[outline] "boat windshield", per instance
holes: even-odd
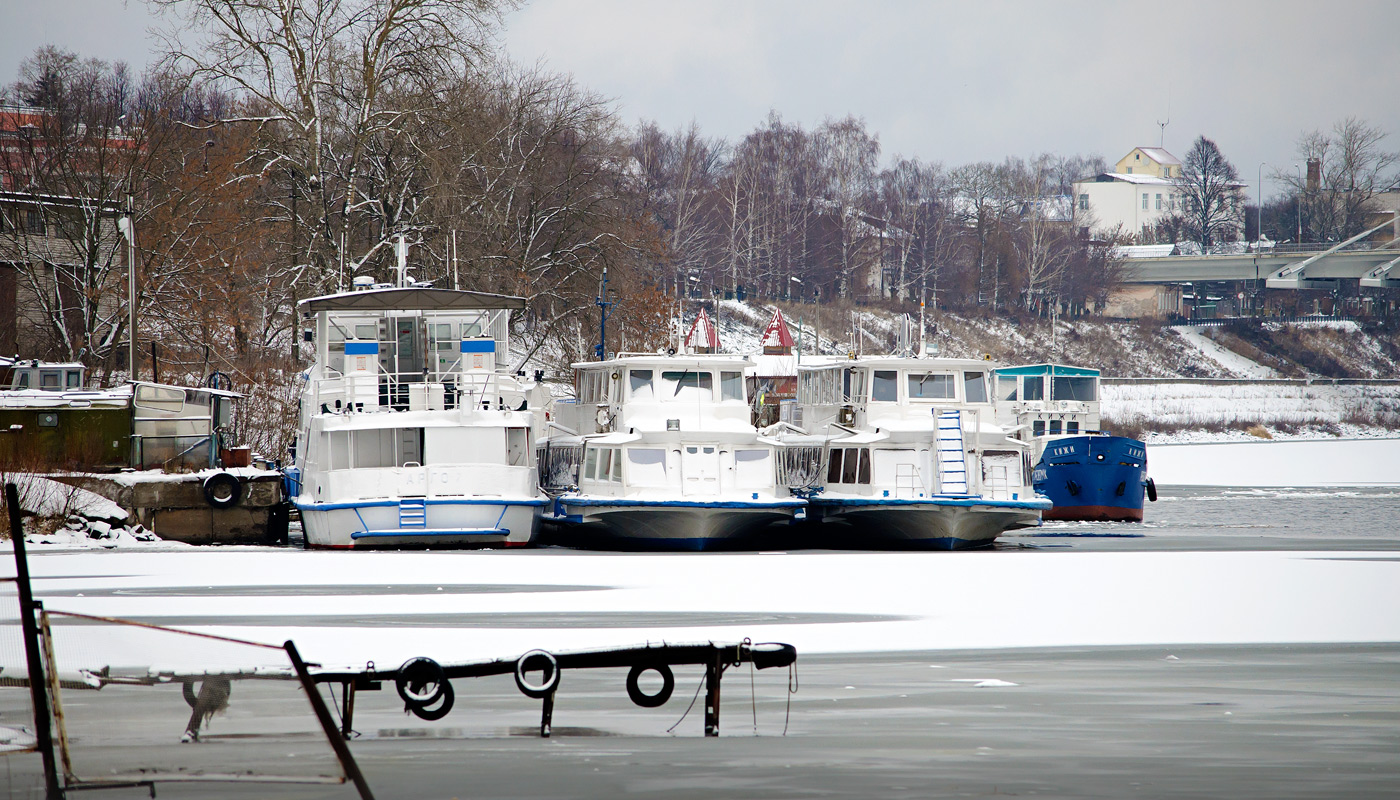
[[[743,374],[739,372],[722,371],[721,376],[721,400],[733,400],[744,401],[744,389]]]
[[[985,380],[985,373],[980,371],[974,372],[964,372],[964,392],[965,402],[972,403],[987,403],[987,392]]]
[[[631,369],[629,373],[629,397],[634,400],[655,400],[653,382],[653,371],[649,369],[645,370]]]
[[[1044,401],[1044,378],[1040,376],[1027,376],[1023,378],[1023,400],[1028,401]]]
[[[872,391],[871,400],[881,402],[897,402],[898,382],[897,371],[891,370],[874,370],[873,375]]]
[[[908,395],[911,400],[955,399],[955,384],[954,375],[949,373],[912,373],[908,373]]]
[[[1095,384],[1095,377],[1064,377],[1056,376],[1053,381],[1053,401],[1069,401],[1092,402],[1096,399]]]
[[[713,399],[713,378],[711,372],[683,371],[662,371],[663,389],[662,396],[681,401],[701,401]]]

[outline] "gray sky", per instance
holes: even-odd
[[[1160,121],[1169,119],[1164,146],[1181,157],[1198,134],[1214,138],[1252,187],[1260,161],[1288,171],[1294,162],[1297,135],[1353,114],[1388,131],[1387,148],[1400,151],[1400,4],[1391,0],[1221,0],[1158,2],[1074,2],[758,0],[535,0],[508,16],[503,42],[516,61],[539,62],[614,100],[628,125],[646,117],[672,129],[696,120],[707,134],[738,139],[765,118],[770,109],[809,128],[827,117],[857,114],[879,135],[885,159],[899,153],[952,164],[1045,152],[1099,154],[1113,162],[1136,145],[1157,145]],[[46,40],[82,53],[143,66],[152,58],[146,30],[153,22],[140,0],[48,0],[7,9],[0,31],[0,80],[12,81],[20,59]],[[1265,195],[1276,192],[1265,167]]]

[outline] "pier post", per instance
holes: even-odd
[[[720,705],[720,683],[724,666],[722,653],[719,648],[715,648],[710,660],[706,665],[705,732],[706,737],[717,737],[719,733]]]

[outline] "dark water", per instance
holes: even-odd
[[[1076,550],[1181,550],[1400,549],[1400,488],[1324,489],[1260,489],[1192,488],[1160,491],[1158,502],[1147,504],[1143,523],[1097,523],[1051,522],[1040,528],[1013,532],[1002,537],[1000,547],[1070,548]]]

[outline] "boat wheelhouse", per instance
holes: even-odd
[[[1055,506],[1044,514],[1048,520],[1142,521],[1145,497],[1156,500],[1155,485],[1147,475],[1146,445],[1138,440],[1100,431],[1100,371],[1088,368],[1046,363],[997,369],[996,374],[997,420],[1028,446],[1035,491],[1050,498]]]
[[[548,501],[536,488],[533,445],[548,396],[539,385],[507,373],[509,311],[525,307],[522,298],[433,288],[386,288],[338,294],[302,301],[300,311],[314,319],[315,363],[305,376],[295,468],[289,473],[308,548],[527,546],[533,540],[541,507]]]
[[[1008,437],[996,423],[991,387],[993,363],[967,359],[900,357],[862,357],[823,360],[798,366],[798,398],[780,436],[791,449],[810,453],[803,460],[821,463],[810,486],[809,506],[812,518],[849,522],[857,542],[881,542],[938,549],[956,549],[987,545],[1006,530],[1038,525],[1048,501],[1035,495],[1027,479],[1026,445]]]
[[[790,520],[801,514],[806,502],[789,491],[780,461],[782,453],[775,441],[761,436],[751,423],[743,373],[750,360],[732,355],[624,355],[605,361],[574,364],[576,400],[555,405],[557,422],[539,448],[540,484],[555,497],[549,519],[560,524],[560,543],[649,548],[700,550],[741,543],[770,523]]]

